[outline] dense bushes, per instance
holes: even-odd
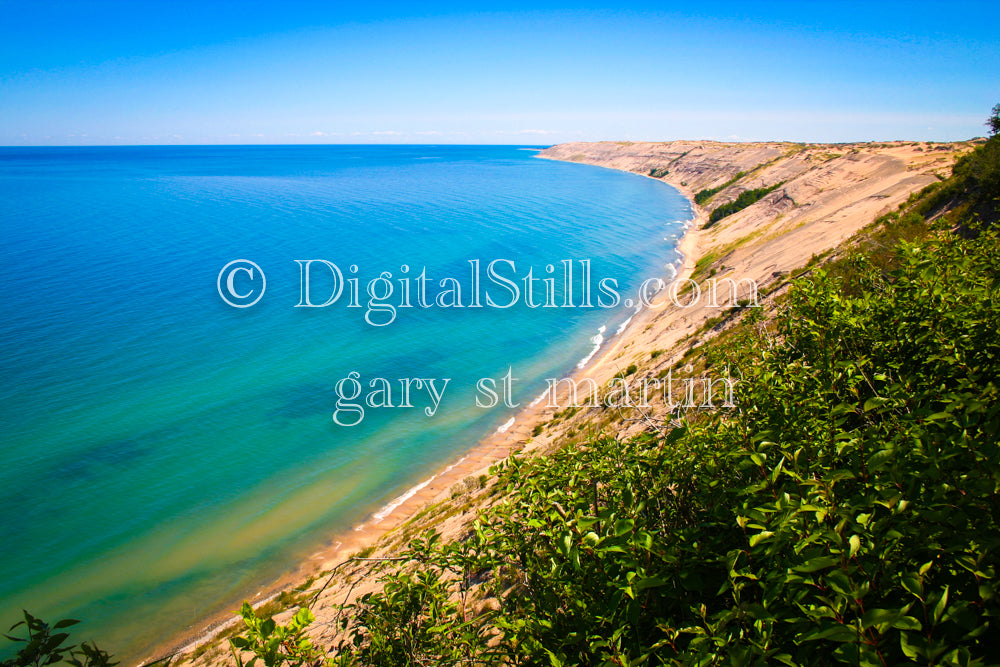
[[[978,221],[987,225],[995,224],[1000,218],[1000,136],[994,136],[984,144],[973,151],[958,158],[954,166],[953,176],[938,186],[932,195],[924,198],[919,208],[921,213],[934,213],[945,207],[952,209],[952,217]]]
[[[954,188],[959,196],[968,201],[971,213],[990,223],[996,222],[1000,216],[1000,136],[995,136],[979,149],[959,158],[954,167]]]

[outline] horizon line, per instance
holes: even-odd
[[[580,143],[603,143],[636,144],[646,143],[661,144],[683,141],[692,142],[707,142],[725,144],[754,144],[759,143],[802,144],[839,146],[859,144],[910,143],[939,144],[965,143],[981,140],[986,141],[989,137],[978,135],[965,139],[950,140],[896,139],[870,139],[846,141],[800,141],[785,139],[740,139],[726,140],[702,138],[691,138],[652,140],[611,139],[568,141],[549,144],[491,143],[390,143],[386,142],[372,143],[200,143],[183,144],[163,143],[134,144],[0,144],[0,149],[15,148],[136,148],[169,147],[183,148],[196,147],[301,147],[363,146],[367,147],[382,146],[460,147],[467,146],[523,147],[544,149],[563,144]]]

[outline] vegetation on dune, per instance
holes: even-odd
[[[987,222],[995,222],[1000,216],[1000,138],[996,136],[979,148],[959,158],[955,164],[952,178],[942,184],[936,191],[934,197],[929,198],[927,205],[930,210],[945,205],[957,208],[959,212],[967,217],[974,217]]]
[[[744,191],[733,201],[722,205],[712,211],[709,217],[709,221],[703,226],[703,229],[709,229],[715,222],[746,208],[755,203],[784,184],[784,180],[771,186]]]
[[[990,130],[991,137],[1000,133],[1000,104],[996,104],[992,109],[990,117],[987,120],[986,125]]]
[[[694,198],[697,205],[702,205],[719,192],[733,184],[745,176],[747,172],[741,171],[724,183],[716,187],[702,190],[695,194]]]
[[[107,652],[102,650],[94,643],[83,642],[78,645],[68,644],[69,633],[62,631],[81,622],[73,619],[60,620],[52,626],[24,610],[22,620],[13,625],[9,632],[24,632],[23,636],[7,634],[2,636],[20,646],[14,656],[0,663],[4,667],[41,667],[45,665],[64,664],[74,667],[113,667],[118,664]]]

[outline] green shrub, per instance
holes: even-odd
[[[733,177],[721,185],[713,188],[702,190],[695,194],[695,201],[698,205],[702,205],[719,192],[733,184],[746,175],[747,172],[740,171]]]
[[[305,630],[315,619],[310,609],[302,608],[292,617],[287,625],[278,625],[269,614],[256,612],[246,600],[239,611],[246,629],[246,634],[229,639],[232,654],[238,667],[254,667],[259,660],[266,667],[277,667],[284,664],[295,666],[317,662],[321,656],[320,652],[305,635]],[[244,663],[243,658],[244,651],[253,654],[248,662]]]
[[[748,207],[776,189],[785,183],[782,181],[771,186],[750,190],[746,190],[739,195],[736,200],[722,205],[712,211],[709,217],[709,221],[702,227],[705,229],[710,228],[714,223],[723,218],[733,214]]]
[[[76,667],[113,667],[119,663],[112,660],[110,655],[97,647],[94,643],[82,642],[79,646],[66,644],[70,635],[65,632],[54,632],[74,626],[81,621],[70,619],[60,620],[51,626],[23,609],[23,620],[16,623],[9,630],[10,634],[23,626],[25,633],[23,637],[5,634],[5,638],[22,646],[12,658],[0,662],[1,667],[42,667],[43,665],[66,664]]]

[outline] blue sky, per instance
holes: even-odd
[[[0,0],[0,145],[288,143],[484,143],[547,144],[578,140],[658,140],[681,139],[833,141],[909,139],[957,140],[985,134],[983,121],[1000,97],[1000,13],[987,2],[744,3],[568,4],[368,3],[223,1]]]

